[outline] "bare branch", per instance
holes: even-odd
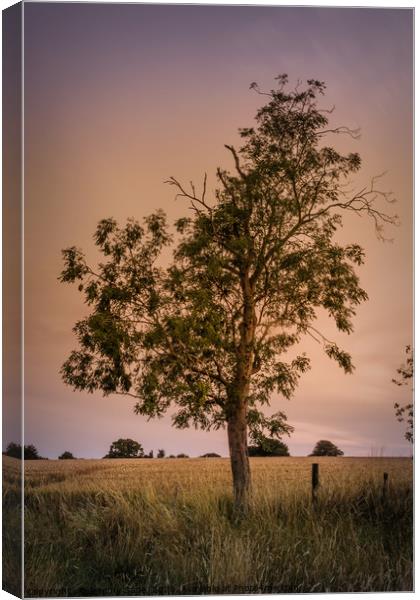
[[[234,158],[235,164],[236,169],[241,178],[245,180],[246,179],[246,175],[242,169],[240,165],[239,157],[238,156],[236,151],[233,146],[227,145],[225,143],[225,148],[227,148],[232,154]]]
[[[325,135],[329,133],[336,134],[344,134],[348,135],[353,139],[360,139],[361,134],[360,133],[360,128],[358,128],[352,129],[346,126],[341,126],[334,128],[330,129],[322,130],[316,133],[317,136],[321,136]]]

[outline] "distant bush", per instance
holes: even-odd
[[[218,458],[222,457],[218,454],[213,452],[209,452],[209,453],[204,454],[200,457],[205,458]]]
[[[326,440],[321,440],[316,443],[314,450],[309,456],[341,456],[345,453],[330,441]]]
[[[145,457],[143,448],[141,444],[131,439],[123,439],[121,438],[111,444],[110,449],[108,453],[104,458],[141,458]]]
[[[181,453],[177,455],[172,454],[167,457],[169,458],[189,458],[189,456],[188,455],[184,453]]]
[[[164,458],[166,453],[164,449],[158,449],[157,454],[157,458]]]
[[[75,459],[74,455],[70,452],[69,451],[65,451],[57,458],[60,460],[71,459]]]

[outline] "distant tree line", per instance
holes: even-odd
[[[33,444],[25,445],[24,446],[22,451],[22,445],[12,442],[7,445],[6,450],[3,454],[15,458],[22,459],[22,453],[24,460],[45,460],[45,458],[39,455],[37,448]]]
[[[22,449],[22,445],[14,442],[10,442],[3,453],[4,455],[19,459],[22,459],[22,453],[24,460],[47,460],[49,459],[40,455],[38,450],[33,444],[25,445],[23,447],[23,452]],[[57,459],[75,459],[74,455],[68,451],[64,451]]]
[[[120,438],[112,443],[108,452],[103,458],[118,458],[123,459],[140,458],[145,459],[154,457],[153,449],[146,455],[142,445],[138,442],[129,438],[124,439]],[[250,457],[273,457],[290,456],[289,449],[287,445],[280,440],[265,436],[260,436],[254,444],[248,446],[248,453]],[[315,446],[312,452],[309,456],[342,456],[344,452],[329,440],[319,440]],[[30,444],[23,447],[23,456],[24,460],[49,460],[40,455],[37,449],[34,445]],[[22,446],[11,441],[7,446],[6,450],[3,454],[18,459],[22,459]],[[72,452],[66,450],[57,458],[60,460],[76,459]],[[201,455],[200,458],[221,458],[220,454],[213,452],[208,452]],[[166,458],[189,458],[189,455],[185,453],[171,454]],[[159,459],[167,457],[164,449],[158,449],[156,456]]]

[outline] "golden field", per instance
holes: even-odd
[[[229,458],[204,458],[170,459],[87,459],[71,460],[25,461],[25,485],[29,488],[46,485],[63,489],[76,483],[79,489],[93,486],[99,489],[129,489],[154,486],[163,487],[169,493],[177,493],[172,487],[182,489],[183,493],[195,492],[205,486],[206,492],[225,493],[231,487],[231,478]],[[360,485],[362,483],[382,484],[383,473],[388,471],[391,484],[411,483],[412,477],[412,460],[407,458],[290,457],[250,458],[254,488],[256,492],[261,492],[261,486],[270,487],[271,494],[290,494],[291,491],[304,493],[309,493],[311,488],[311,464],[317,462],[320,466],[320,482],[324,488]]]
[[[25,461],[25,587],[27,596],[137,595],[265,592],[382,591],[412,590],[412,460],[405,458],[251,458],[253,497],[249,515],[239,522],[233,518],[229,459],[164,459]],[[5,487],[3,499],[5,510],[12,520],[19,494],[17,460],[3,457]],[[319,462],[320,486],[316,506],[311,503],[311,465]],[[389,486],[383,495],[383,472],[389,473]]]

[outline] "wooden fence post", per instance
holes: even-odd
[[[317,463],[313,463],[312,466],[312,502],[315,503],[317,499],[316,493],[319,485],[319,464]]]
[[[387,496],[388,492],[389,484],[389,477],[387,472],[384,472],[383,475],[383,482],[382,499],[385,500]]]

